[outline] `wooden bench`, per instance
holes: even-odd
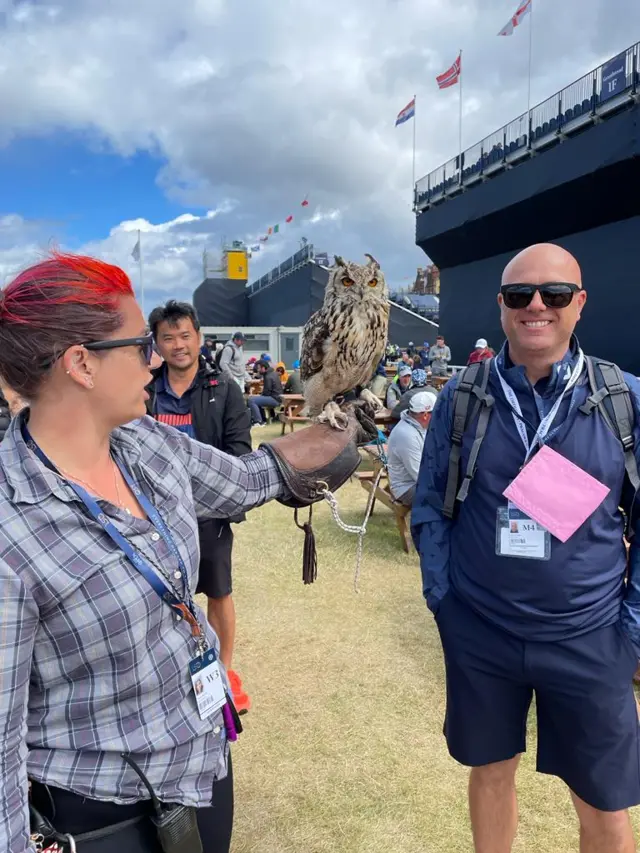
[[[405,553],[410,553],[412,546],[412,539],[407,521],[407,517],[412,509],[397,502],[390,493],[388,484],[383,487],[381,481],[374,493],[374,503],[370,512],[373,513],[373,508],[377,499],[390,509],[394,514],[397,527],[400,534],[402,546]],[[360,485],[370,494],[374,491],[374,482],[373,478],[360,478]]]

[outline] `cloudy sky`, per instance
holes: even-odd
[[[137,270],[130,253],[141,229],[147,308],[170,295],[188,299],[202,277],[202,254],[205,247],[215,257],[223,240],[242,239],[253,245],[268,227],[280,223],[281,229],[251,261],[252,280],[295,251],[304,236],[319,249],[356,258],[368,251],[378,256],[392,284],[406,284],[425,257],[415,246],[411,207],[412,123],[394,129],[395,114],[417,93],[417,177],[424,174],[456,154],[458,134],[458,90],[438,91],[434,80],[463,49],[464,146],[472,145],[526,109],[528,22],[507,40],[495,36],[519,5],[513,0],[148,0],[0,0],[0,284],[55,245],[98,255],[124,266],[137,284]],[[534,0],[533,102],[540,101],[640,38],[639,0]]]

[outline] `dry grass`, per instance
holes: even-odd
[[[245,732],[233,751],[236,780],[236,816],[233,853],[453,853],[473,850],[466,808],[466,771],[449,758],[441,732],[445,701],[443,662],[436,628],[423,603],[417,556],[403,554],[392,516],[384,507],[377,508],[367,534],[360,595],[353,593],[355,539],[335,527],[325,506],[317,509],[315,525],[319,558],[319,578],[313,586],[304,587],[301,580],[301,533],[293,526],[292,511],[274,503],[251,513],[248,522],[235,528],[234,583],[239,625],[235,663],[255,704],[245,721]],[[519,772],[521,823],[515,851],[577,851],[577,826],[567,793],[560,781],[535,773],[533,752],[527,754]],[[364,513],[366,493],[354,482],[338,494],[345,520],[357,523]],[[259,441],[275,434],[275,426],[254,434]],[[640,828],[639,813],[633,819]]]

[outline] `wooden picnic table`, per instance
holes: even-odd
[[[402,547],[406,554],[410,552],[412,545],[412,541],[407,519],[410,514],[411,509],[396,501],[392,494],[381,455],[381,451],[386,454],[387,445],[366,445],[360,449],[371,459],[373,464],[373,470],[360,472],[357,475],[359,481],[364,490],[369,494],[373,493],[373,500],[371,508],[372,515],[376,501],[381,502],[393,512],[396,523],[401,539]],[[377,480],[377,488],[373,490]],[[377,477],[382,470],[382,476]]]
[[[451,378],[451,376],[434,376],[432,375],[429,380],[429,384],[430,384],[439,391],[442,389]]]
[[[290,427],[290,431],[293,432],[296,423],[307,423],[310,419],[301,415],[301,413],[305,405],[305,400],[303,395],[291,394],[283,394],[281,398],[282,410],[279,414],[279,418],[282,423],[282,434],[284,435],[287,425]]]
[[[245,387],[247,390],[248,394],[253,396],[261,394],[263,387],[263,379],[253,379],[246,383],[245,382]]]

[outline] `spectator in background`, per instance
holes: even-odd
[[[428,341],[424,341],[423,348],[420,350],[421,364],[422,369],[428,370],[429,366],[429,356],[430,346]]]
[[[244,393],[245,375],[245,360],[243,347],[245,340],[244,334],[238,331],[233,336],[223,347],[217,354],[218,367],[232,378]]]
[[[410,341],[408,344],[406,352],[412,360],[415,354],[414,342]]]
[[[432,393],[437,397],[438,391],[433,387],[428,385],[428,373],[420,368],[413,371],[411,377],[411,387],[403,393],[399,401],[391,411],[391,418],[397,421],[399,421],[403,412],[408,410],[411,399],[416,395],[425,391]]]
[[[398,373],[389,386],[386,396],[386,405],[388,409],[393,409],[400,399],[403,393],[411,387],[411,381],[412,371],[410,366],[406,364],[401,364],[398,370]]]
[[[411,367],[412,367],[413,363],[412,358],[406,351],[401,353],[401,361]]]
[[[476,341],[474,350],[471,353],[468,360],[468,365],[495,357],[495,352],[489,347],[486,339],[481,338]]]
[[[422,358],[419,352],[416,351],[416,352],[412,359],[413,365],[413,369],[422,369]]]
[[[377,366],[374,376],[368,386],[370,391],[381,400],[385,402],[388,383],[388,381],[385,368],[384,359],[382,359]]]
[[[216,352],[216,340],[215,336],[206,336],[200,351],[202,355],[208,363],[213,364]]]
[[[438,335],[436,340],[436,344],[430,348],[429,357],[432,372],[434,376],[448,376],[448,365],[451,360],[451,354],[450,349],[445,342],[444,336]]]
[[[263,391],[261,395],[253,395],[249,396],[247,402],[251,415],[252,424],[262,427],[265,425],[264,408],[276,408],[281,405],[282,387],[279,376],[271,366],[269,361],[260,359],[257,363],[260,374],[263,379]]]
[[[289,376],[285,365],[283,361],[277,363],[275,370],[279,376],[280,380],[283,387],[286,386]]]
[[[389,438],[387,453],[389,479],[391,491],[396,500],[406,506],[411,507],[414,499],[426,433],[431,417],[431,413],[437,401],[437,396],[421,388],[411,399],[407,410],[402,413],[400,422],[393,430]]]
[[[156,308],[149,315],[149,326],[164,363],[152,373],[153,381],[148,387],[147,410],[157,421],[170,425],[197,440],[233,456],[241,456],[251,452],[250,422],[242,393],[232,379],[210,363],[199,351],[200,325],[196,311],[190,303],[171,301]],[[205,594],[208,600],[207,619],[220,639],[220,658],[227,669],[236,708],[240,714],[250,709],[250,698],[243,689],[240,677],[231,667],[236,625],[235,609],[232,594],[232,556],[233,534],[230,523],[245,520],[243,514],[229,519],[208,519],[198,523],[200,550],[199,576],[196,592]]]
[[[300,360],[296,360],[293,364],[292,369],[288,376],[284,391],[285,394],[299,395],[303,395],[303,386],[300,374]]]

